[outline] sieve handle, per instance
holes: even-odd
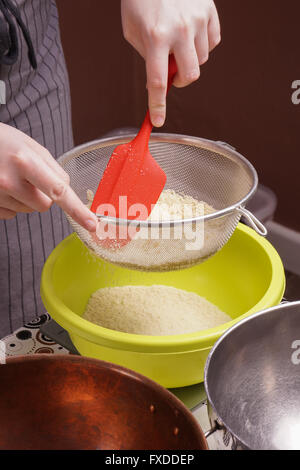
[[[250,211],[245,208],[241,206],[237,208],[237,210],[240,214],[246,218],[252,228],[260,235],[266,237],[268,233],[266,228]]]

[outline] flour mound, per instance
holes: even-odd
[[[127,286],[102,288],[95,292],[90,298],[83,316],[86,320],[106,328],[129,333],[143,335],[175,335],[194,332],[211,328],[218,326],[231,320],[231,318],[210,302],[195,293],[163,285],[153,285],[151,286]]]

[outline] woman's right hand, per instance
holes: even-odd
[[[18,212],[29,213],[36,211],[45,212],[50,208],[53,202],[57,204],[77,222],[91,232],[96,231],[97,218],[81,201],[71,188],[69,182],[69,178],[67,174],[46,149],[24,133],[6,124],[0,123],[0,219],[12,219]]]

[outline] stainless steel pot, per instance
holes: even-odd
[[[300,301],[290,303],[285,303],[253,315],[236,324],[223,335],[215,344],[207,360],[205,371],[205,386],[209,404],[208,412],[212,428],[206,435],[214,434],[218,448],[235,449],[275,450],[300,449]]]

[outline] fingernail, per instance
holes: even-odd
[[[91,232],[95,232],[96,230],[96,223],[94,219],[88,219],[85,224],[87,230]]]
[[[157,115],[159,116],[154,116],[152,121],[154,126],[156,127],[160,127],[163,126],[163,125],[165,121],[165,117],[163,116]]]

